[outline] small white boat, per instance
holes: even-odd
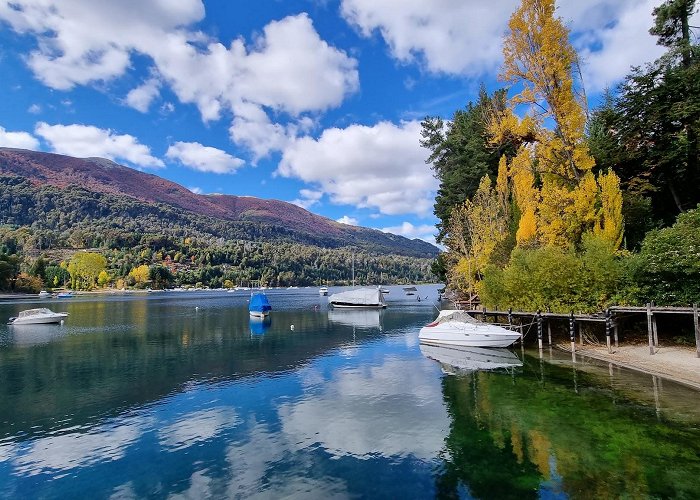
[[[409,296],[415,295],[417,292],[417,288],[412,286],[410,287],[404,287],[403,289],[406,295]]]
[[[422,354],[428,358],[439,362],[444,373],[450,374],[467,373],[474,371],[480,371],[513,368],[523,366],[522,362],[513,352],[502,348],[456,347],[441,346],[421,344],[420,349]]]
[[[323,286],[319,288],[319,295],[322,296],[327,296],[328,294],[328,288],[325,286]]]
[[[49,298],[51,297],[51,293],[47,292],[49,291],[41,290],[38,295],[39,298]]]
[[[421,329],[419,335],[420,342],[427,344],[438,345],[472,347],[508,347],[520,338],[520,333],[508,329],[496,324],[480,322],[464,311],[454,310],[442,310],[434,321]]]
[[[47,308],[35,308],[37,309],[32,309],[21,311],[17,317],[11,317],[8,322],[8,324],[15,325],[43,324],[59,323],[65,319],[68,315],[68,313],[55,313]]]
[[[334,294],[329,297],[329,304],[334,307],[339,308],[386,308],[386,303],[380,290],[376,288],[363,288]]]

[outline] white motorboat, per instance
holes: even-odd
[[[334,307],[339,308],[386,308],[386,303],[380,290],[376,288],[363,288],[334,294],[329,297],[329,304]]]
[[[506,349],[500,348],[462,347],[443,346],[420,344],[420,350],[423,355],[440,363],[443,371],[448,374],[465,373],[481,370],[492,370],[519,367],[523,365],[522,361],[512,352]]]
[[[15,325],[43,324],[59,323],[65,319],[68,315],[68,313],[55,313],[47,308],[35,308],[37,309],[32,309],[21,311],[17,317],[11,317],[8,322],[8,324]]]
[[[323,286],[319,288],[319,295],[322,296],[327,296],[328,294],[328,288],[325,286]]]
[[[415,295],[417,292],[417,288],[413,286],[409,287],[404,287],[403,289],[406,295],[409,296]]]
[[[508,347],[521,337],[519,332],[513,331],[496,324],[480,322],[464,311],[454,310],[442,310],[434,321],[421,329],[419,335],[420,342],[427,344],[452,346],[475,347]]]
[[[48,291],[42,290],[41,290],[38,295],[39,298],[50,298],[52,295]]]

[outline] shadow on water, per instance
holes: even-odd
[[[439,468],[436,479],[436,495],[443,498],[471,496],[479,498],[534,498],[539,496],[570,498],[693,498],[697,496],[700,468],[700,399],[697,391],[666,381],[666,399],[658,394],[659,382],[646,375],[592,363],[573,363],[564,355],[555,353],[546,361],[527,354],[516,372],[475,371],[444,377],[442,383],[443,395],[451,420],[449,435],[445,438],[444,462]],[[660,401],[665,401],[666,407],[659,408]]]

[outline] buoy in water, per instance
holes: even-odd
[[[295,327],[293,324],[291,325],[290,326],[290,330],[294,331]]]

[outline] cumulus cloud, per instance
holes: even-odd
[[[194,187],[189,187],[188,189],[195,194],[202,194],[203,192],[203,190],[199,187],[192,186]]]
[[[167,149],[166,157],[178,161],[184,166],[198,171],[222,174],[235,172],[240,167],[244,164],[243,160],[236,158],[221,150],[216,148],[205,146],[196,142],[176,142]]]
[[[26,132],[13,132],[7,131],[4,127],[0,126],[0,147],[4,147],[24,149],[35,150],[39,148],[39,141],[33,136]]]
[[[30,105],[26,112],[28,112],[32,114],[37,114],[41,113],[42,109],[42,108],[39,104],[33,103],[35,104]]]
[[[499,41],[504,31],[509,14],[518,3],[514,0],[499,2],[499,7],[479,0],[434,0],[428,8],[423,0],[394,0],[379,2],[372,0],[342,0],[341,12],[346,21],[357,28],[366,37],[378,32],[388,45],[392,55],[402,62],[420,61],[429,71],[437,73],[465,74],[471,76],[477,76],[493,70],[498,66],[502,56]]]
[[[151,104],[158,96],[161,83],[157,78],[150,78],[141,85],[131,90],[127,95],[125,101],[131,107],[143,113],[147,112]]]
[[[290,202],[300,207],[308,210],[312,206],[320,202],[323,195],[323,191],[316,191],[308,189],[302,189],[299,191],[300,197]]]
[[[319,186],[321,190],[329,195],[333,203],[375,208],[385,214],[397,214],[412,213],[423,216],[431,211],[437,183],[429,167],[425,164],[426,152],[420,145],[420,122],[412,121],[397,125],[389,122],[381,122],[373,126],[353,125],[344,129],[333,128],[325,130],[318,139],[306,137],[296,139],[285,149],[277,171],[281,176],[294,177]]]
[[[357,218],[354,218],[347,215],[345,215],[338,219],[337,218],[337,222],[344,224],[356,226],[359,222]]]
[[[575,47],[579,53],[585,85],[589,91],[599,91],[620,81],[635,66],[654,60],[663,53],[663,49],[656,44],[656,39],[647,32],[653,23],[652,10],[659,3],[655,0],[618,0],[614,2],[603,0],[595,2],[568,2],[562,4],[559,13],[565,20],[573,20],[571,25],[577,35],[574,39]]]
[[[151,62],[150,70],[153,77],[128,93],[125,103],[144,112],[157,96],[161,85],[168,85],[182,103],[196,104],[204,121],[218,120],[224,110],[233,114],[231,138],[250,149],[257,158],[279,148],[300,128],[298,124],[290,128],[271,122],[268,113],[302,123],[301,113],[322,111],[338,105],[359,87],[357,61],[321,39],[308,16],[304,13],[268,23],[250,44],[240,37],[227,46],[193,27],[204,18],[205,10],[201,0],[139,2],[135,0],[112,2],[105,0],[74,0],[70,2],[51,0],[19,0],[0,4],[0,17],[18,33],[34,35],[38,45],[27,57],[29,67],[44,84],[54,89],[67,90],[75,86],[116,79],[130,71],[134,56],[139,55]]]
[[[377,34],[384,39],[393,57],[404,63],[417,63],[430,72],[465,75],[473,78],[497,71],[502,59],[501,48],[509,17],[519,4],[518,0],[500,1],[497,7],[479,0],[435,0],[428,9],[421,0],[392,0],[381,2],[370,0],[342,0],[341,12],[345,20],[366,37]],[[584,2],[569,1],[559,2],[557,13],[572,31],[576,46],[582,56],[586,86],[591,90],[597,91],[622,79],[629,72],[630,67],[654,60],[663,52],[648,31],[652,24],[652,10],[659,4],[659,0],[592,0]]]
[[[403,222],[401,225],[382,228],[381,231],[388,233],[397,234],[412,239],[421,239],[430,243],[435,244],[435,237],[436,227],[433,225],[415,225],[409,222]]]
[[[164,167],[164,163],[159,159],[151,155],[149,147],[139,143],[135,137],[127,134],[121,135],[115,134],[112,130],[77,124],[69,125],[50,125],[44,122],[38,122],[35,128],[35,133],[46,141],[55,153],[79,157],[101,157],[116,161],[125,161],[137,166],[156,168]]]

